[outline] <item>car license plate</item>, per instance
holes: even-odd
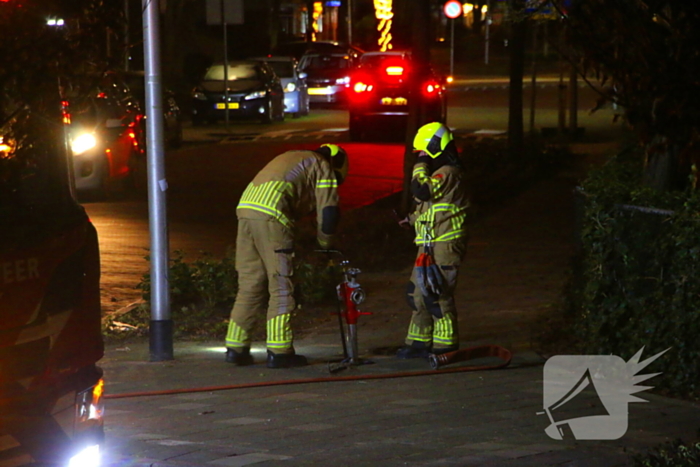
[[[389,97],[385,97],[381,99],[381,104],[384,105],[407,105],[407,99],[403,97],[399,97],[393,98]]]
[[[228,103],[228,108],[231,109],[238,109],[239,107],[239,103]],[[225,103],[217,103],[215,106],[216,109],[224,109],[226,108]]]
[[[331,93],[330,89],[328,88],[308,88],[308,94],[311,95],[327,95]]]

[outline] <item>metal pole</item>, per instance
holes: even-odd
[[[454,28],[455,18],[451,19],[451,37],[450,58],[450,76],[453,77],[454,73]]]
[[[487,3],[486,25],[485,30],[485,50],[484,63],[489,65],[489,48],[490,36],[491,14],[491,9],[490,0]]]
[[[571,67],[569,83],[569,111],[570,113],[569,128],[571,140],[575,140],[577,136],[578,125],[577,122],[578,98],[577,72],[576,68],[573,64]]]
[[[353,26],[352,18],[353,16],[353,5],[352,0],[347,0],[347,6],[348,10],[347,14],[348,36],[348,44],[352,44],[353,42],[352,30]]]
[[[537,63],[536,59],[537,49],[537,40],[538,24],[534,21],[532,29],[533,33],[532,46],[532,65],[531,88],[530,111],[530,115],[529,130],[531,134],[535,131],[536,96],[537,90]]]
[[[129,0],[124,0],[124,13],[125,17],[124,26],[124,70],[129,71],[130,46],[129,31],[130,31],[129,12]]]
[[[169,253],[167,232],[166,199],[167,182],[165,177],[164,160],[163,116],[159,37],[160,32],[159,21],[159,0],[142,0],[143,21],[146,119],[148,189],[150,240],[151,310],[150,333],[150,361],[173,360],[173,324],[171,316],[168,273]]]
[[[564,62],[560,52],[560,71],[558,87],[558,130],[559,134],[563,134],[566,130],[566,85],[564,82]]]
[[[224,68],[224,96],[225,118],[225,127],[227,131],[229,128],[229,107],[228,78],[228,67],[227,36],[227,27],[225,11],[225,4],[224,0],[221,0],[220,4],[221,6],[221,13],[223,33],[223,46]]]

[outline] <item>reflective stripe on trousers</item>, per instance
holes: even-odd
[[[227,346],[232,348],[249,347],[251,342],[250,333],[258,315],[266,312],[268,327],[268,344],[275,353],[285,353],[292,352],[293,336],[289,320],[296,306],[292,279],[293,273],[293,239],[291,231],[274,219],[264,220],[239,219],[236,246],[236,269],[238,273],[239,289],[230,317],[229,327],[226,340]]]
[[[434,260],[439,267],[444,280],[442,292],[439,296],[429,297],[422,296],[420,288],[416,282],[415,268],[411,277],[411,286],[408,291],[409,299],[414,308],[405,343],[410,346],[414,341],[432,345],[435,348],[448,347],[459,344],[459,335],[457,315],[453,294],[457,284],[459,267],[464,256],[466,248],[466,242],[464,238],[457,241],[437,243],[433,245]],[[424,248],[419,246],[418,255],[424,252]]]

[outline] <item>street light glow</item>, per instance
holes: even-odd
[[[322,16],[323,12],[323,2],[314,2],[313,6],[312,19],[313,19],[312,24],[312,40],[315,41],[317,40],[317,33],[322,30],[322,25],[319,20]]]
[[[393,16],[392,7],[392,0],[374,0],[375,15],[379,22],[377,30],[381,32],[380,38],[378,40],[378,44],[381,52],[393,49],[391,42],[392,37],[391,32],[391,28]]]

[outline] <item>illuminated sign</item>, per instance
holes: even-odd
[[[460,1],[455,0],[451,0],[446,2],[443,10],[445,15],[449,18],[454,19],[460,16],[462,12],[462,5]]]

